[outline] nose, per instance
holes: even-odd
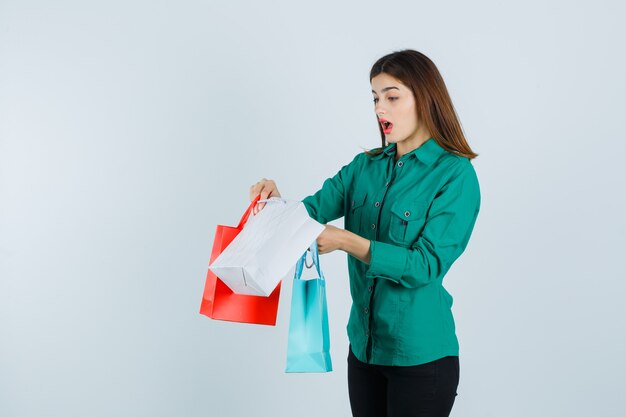
[[[385,112],[380,104],[376,104],[375,108],[375,112],[378,117],[380,118]]]

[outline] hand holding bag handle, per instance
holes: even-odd
[[[303,271],[303,265],[306,265],[307,269],[309,269],[314,265],[315,265],[320,279],[324,280],[324,277],[321,271],[317,243],[318,242],[314,241],[309,248],[302,256],[298,261],[296,265],[294,279],[300,279]],[[311,252],[311,255],[313,264],[309,266],[306,262],[306,257],[308,252]]]

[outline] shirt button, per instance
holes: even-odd
[[[409,211],[405,211],[404,215],[406,216],[404,217],[409,217],[410,216],[410,212]]]
[[[390,183],[391,182],[386,182],[385,186],[388,187]]]
[[[375,205],[377,207],[381,206],[380,205],[380,202],[376,202]]]
[[[398,167],[402,167],[403,166],[403,162],[402,161],[398,161],[397,165]]]
[[[371,229],[375,229],[376,227],[376,225],[375,224],[371,224]]]
[[[368,292],[370,292],[370,294],[373,290],[373,286],[369,285],[371,286],[368,286]]]
[[[355,201],[353,200],[351,205],[352,205],[353,208],[355,205]]]
[[[369,308],[367,307],[364,308],[364,313],[367,315],[369,312]]]
[[[369,333],[370,334],[369,330],[365,330],[365,336],[368,337],[369,337]]]

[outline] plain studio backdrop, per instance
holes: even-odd
[[[320,257],[327,278],[333,372],[326,374],[284,374],[292,276],[285,277],[276,327],[214,321],[198,313],[216,224],[235,225],[249,203],[248,187],[263,177],[275,179],[284,198],[300,199],[314,192],[362,149],[380,146],[368,73],[377,58],[403,48],[417,49],[431,58],[442,73],[472,149],[480,155],[473,162],[481,184],[482,207],[467,249],[443,280],[454,299],[453,309],[460,343],[460,382],[453,417],[623,416],[625,330],[625,228],[624,109],[626,62],[623,50],[625,7],[618,1],[351,2],[131,1],[0,1],[0,417],[61,416],[350,416],[346,371],[349,298],[346,253],[338,251]],[[342,228],[343,218],[331,223]]]

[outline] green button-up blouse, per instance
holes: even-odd
[[[476,173],[469,159],[446,151],[431,137],[418,148],[395,160],[396,144],[389,144],[380,155],[372,156],[360,153],[332,177],[325,180],[320,190],[302,200],[311,218],[324,224],[344,216],[345,229],[370,240],[370,265],[348,254],[348,266],[352,304],[347,330],[353,352],[359,360],[373,364],[405,366],[422,364],[447,356],[458,356],[459,349],[451,307],[454,299],[442,285],[443,278],[453,263],[466,248],[478,214],[480,205],[480,190]]]

